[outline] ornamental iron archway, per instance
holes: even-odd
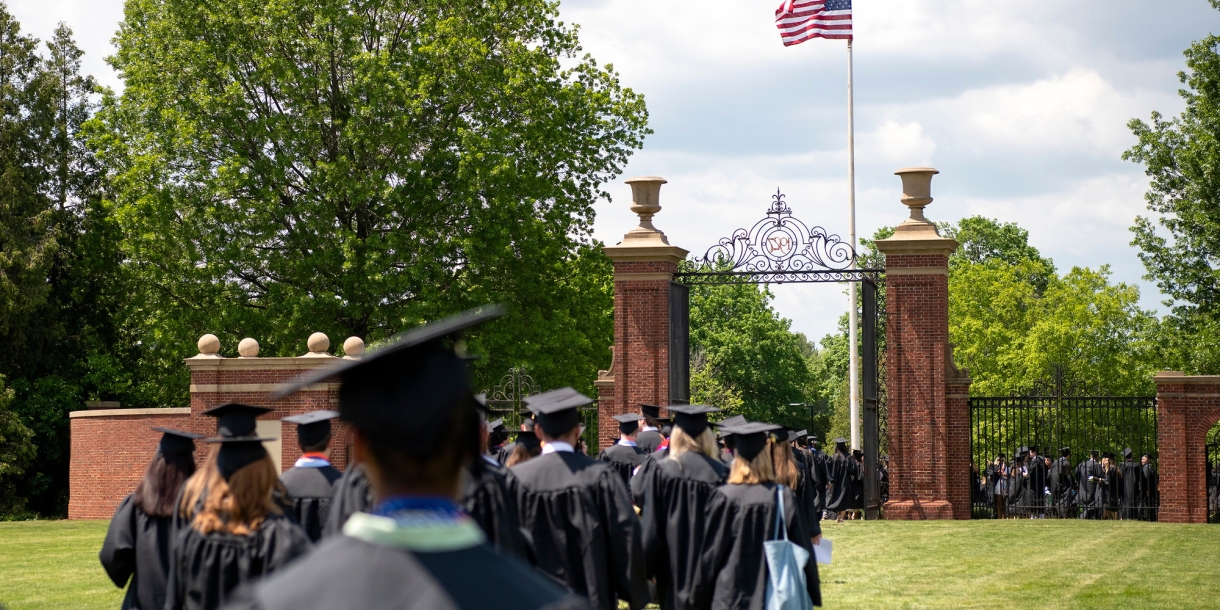
[[[765,216],[748,229],[740,228],[707,249],[704,255],[686,263],[674,277],[670,292],[670,403],[675,404],[689,402],[690,351],[689,340],[690,287],[714,285],[859,282],[861,286],[861,370],[863,411],[862,415],[865,471],[864,501],[866,518],[880,518],[881,498],[877,473],[880,451],[884,442],[885,412],[881,374],[879,337],[884,336],[883,293],[880,289],[885,269],[860,267],[857,252],[839,237],[818,226],[811,226],[795,217],[783,193],[777,188]]]
[[[524,399],[542,392],[542,388],[523,367],[512,367],[501,379],[497,385],[485,392],[487,403],[492,419],[503,418],[506,429],[514,433],[519,430],[522,419],[522,413],[525,409]],[[581,408],[582,423],[584,427],[583,437],[586,447],[595,447],[598,431],[598,405],[596,401],[592,404]]]

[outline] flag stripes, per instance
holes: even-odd
[[[849,40],[853,38],[852,27],[851,0],[785,0],[776,11],[776,25],[780,32],[782,41],[785,46],[792,46],[813,38],[844,39]]]

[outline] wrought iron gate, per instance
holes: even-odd
[[[513,433],[519,430],[522,419],[522,412],[525,408],[523,400],[532,395],[540,393],[540,387],[524,368],[513,367],[509,370],[496,386],[486,392],[487,402],[492,419],[503,418],[506,429]],[[598,403],[596,402],[580,409],[583,429],[582,438],[588,451],[597,447],[598,431]]]
[[[857,255],[850,245],[818,226],[810,227],[794,217],[784,195],[777,190],[764,218],[748,229],[738,229],[729,237],[722,238],[687,270],[676,274],[670,293],[670,389],[672,402],[689,399],[689,290],[690,286],[711,285],[857,282],[860,286],[863,447],[865,458],[865,514],[867,518],[879,518],[882,500],[878,469],[880,453],[886,449],[883,367],[879,366],[879,356],[883,352],[884,316],[882,283],[884,269],[859,268]]]
[[[1156,396],[1109,396],[1088,394],[1097,391],[1066,380],[1059,369],[1051,381],[1038,384],[1023,396],[973,397],[969,400],[972,442],[972,501],[974,518],[995,518],[1001,509],[1012,517],[1089,517],[1155,520],[1158,502],[1154,477],[1142,485],[1143,473],[1128,469],[1126,477],[1136,477],[1133,482],[1123,478],[1122,449],[1130,448],[1137,465],[1142,454],[1150,454],[1152,468],[1156,469],[1157,425]],[[1102,481],[1081,487],[1077,470],[1093,450],[1113,454],[1114,475],[1103,470]],[[1028,476],[1028,464],[1022,473],[1010,473],[1017,457],[1028,447],[1037,447],[1046,470],[1046,479]],[[1002,506],[996,507],[997,489],[1008,492]],[[1002,456],[1010,472],[1006,477],[997,464],[997,458]],[[1065,468],[1059,460],[1064,448],[1070,452]],[[1134,484],[1134,496],[1126,493],[1128,484]],[[1080,495],[1082,489],[1094,491],[1095,496]]]

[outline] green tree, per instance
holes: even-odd
[[[511,313],[472,338],[481,384],[490,383],[512,365],[525,365],[543,386],[570,384],[587,389],[610,358],[611,268],[590,236],[595,202],[648,132],[643,98],[620,85],[616,73],[581,54],[576,29],[557,21],[557,3],[537,0],[466,3],[390,0],[368,2],[128,0],[112,63],[126,83],[122,95],[106,105],[94,143],[113,172],[115,212],[136,282],[147,289],[139,298],[149,359],[169,371],[204,331],[219,334],[228,350],[243,336],[257,337],[268,355],[300,354],[311,331],[377,340],[415,324],[489,301],[505,303]],[[163,401],[182,402],[185,385]]]
[[[1169,119],[1154,111],[1148,123],[1134,119],[1128,125],[1139,140],[1122,158],[1142,164],[1151,181],[1146,197],[1148,208],[1157,218],[1138,217],[1132,231],[1148,276],[1169,299],[1167,305],[1172,307],[1172,319],[1166,322],[1167,365],[1194,373],[1220,374],[1220,352],[1214,338],[1220,322],[1220,134],[1220,37],[1212,35],[1193,43],[1185,52],[1187,70],[1178,73],[1184,88],[1179,91],[1186,108],[1179,116]],[[1213,0],[1212,5],[1220,9],[1220,2]]]
[[[809,421],[808,409],[791,404],[810,402],[807,392],[812,382],[805,355],[808,350],[807,340],[790,330],[790,321],[778,316],[771,306],[772,295],[768,287],[755,285],[700,286],[690,288],[690,339],[692,354],[692,400],[709,402],[726,410],[726,416],[739,413],[752,421],[763,421],[805,428]]]

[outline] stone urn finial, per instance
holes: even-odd
[[[918,167],[901,169],[894,173],[902,178],[903,194],[900,201],[910,208],[910,220],[922,223],[929,223],[923,213],[924,208],[934,200],[929,193],[932,176],[940,172],[934,168]]]
[[[661,210],[659,199],[659,192],[662,185],[668,183],[664,178],[653,176],[629,178],[625,182],[632,188],[632,204],[630,209],[639,216],[640,221],[639,226],[624,235],[626,240],[646,240],[655,241],[668,246],[668,241],[664,234],[653,225],[651,218]]]

